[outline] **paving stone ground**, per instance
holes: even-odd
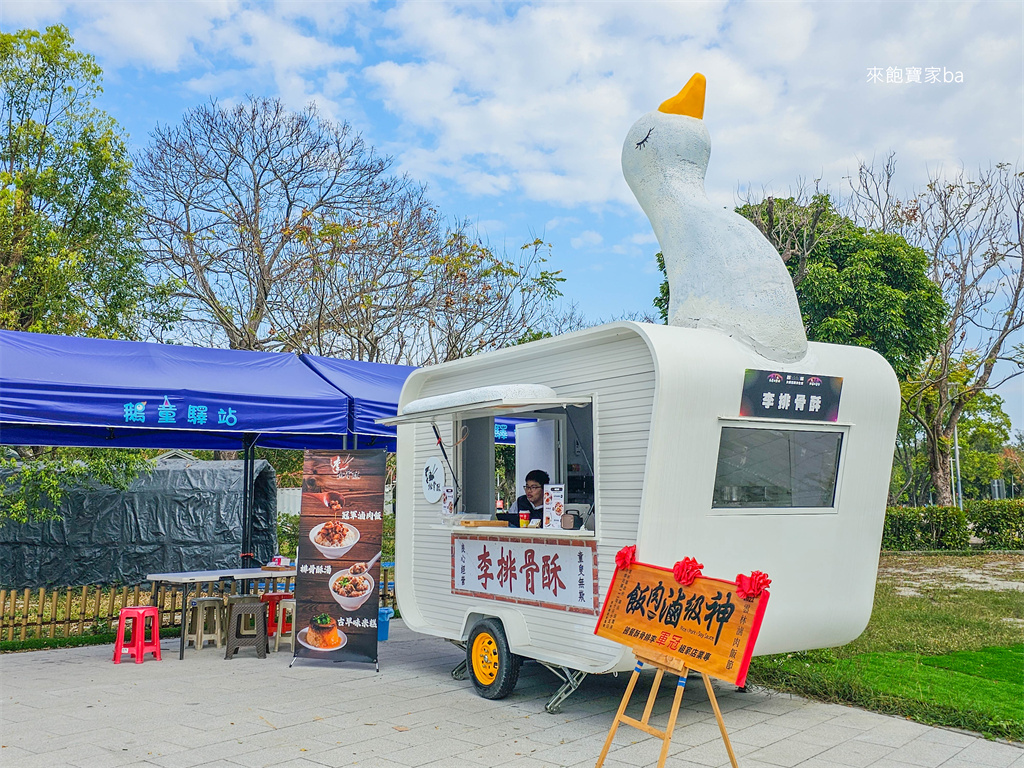
[[[163,642],[163,662],[112,664],[110,645],[0,655],[0,767],[9,768],[115,768],[126,766],[173,768],[318,768],[353,765],[368,768],[594,767],[629,676],[590,676],[558,715],[547,714],[543,706],[558,683],[552,674],[535,663],[525,664],[516,691],[504,701],[486,701],[475,694],[469,681],[454,681],[448,672],[462,659],[461,651],[444,641],[413,633],[393,619],[390,640],[380,646],[380,673],[366,665],[329,664],[299,660],[289,669],[290,655],[284,651],[260,661],[249,648],[228,662],[217,649],[188,650],[183,661],[177,659],[177,639]],[[845,707],[762,691],[741,692],[716,683],[716,690],[741,768],[789,767],[814,768],[1024,768],[1024,747]],[[700,677],[690,677],[666,766],[673,768],[705,768],[730,765]],[[655,765],[662,742],[623,725],[604,764],[610,768]],[[665,680],[652,723],[664,726],[676,680]],[[654,674],[643,678],[637,691],[646,691]],[[644,697],[633,694],[638,718]]]

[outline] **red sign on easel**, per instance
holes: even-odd
[[[616,568],[595,632],[598,635],[632,647],[638,656],[658,661],[673,670],[693,669],[737,685],[743,685],[769,595],[768,590],[758,589],[756,596],[744,590],[741,582],[695,576],[686,585],[677,581],[673,569],[632,562],[628,568]],[[748,581],[757,577],[737,577],[748,580],[747,590],[755,589]]]

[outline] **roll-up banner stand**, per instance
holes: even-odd
[[[379,582],[386,453],[374,450],[332,451],[305,451],[297,558],[295,658],[377,663],[378,586]]]

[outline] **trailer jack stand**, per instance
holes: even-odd
[[[468,665],[465,657],[457,666],[451,670],[451,675],[453,679],[461,681],[461,680],[465,680],[468,670]],[[448,640],[454,645],[459,648],[465,653],[466,648],[466,644],[460,641]]]
[[[549,713],[554,715],[560,711],[562,703],[579,688],[588,673],[566,667],[549,664],[545,662],[538,662],[558,677],[563,683],[547,702],[544,709]]]

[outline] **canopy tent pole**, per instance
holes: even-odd
[[[259,435],[246,432],[243,436],[243,499],[242,522],[242,544],[241,563],[242,567],[254,567],[255,558],[252,551],[253,535],[253,521],[255,466],[255,445]],[[243,585],[243,594],[247,593],[247,581]]]

